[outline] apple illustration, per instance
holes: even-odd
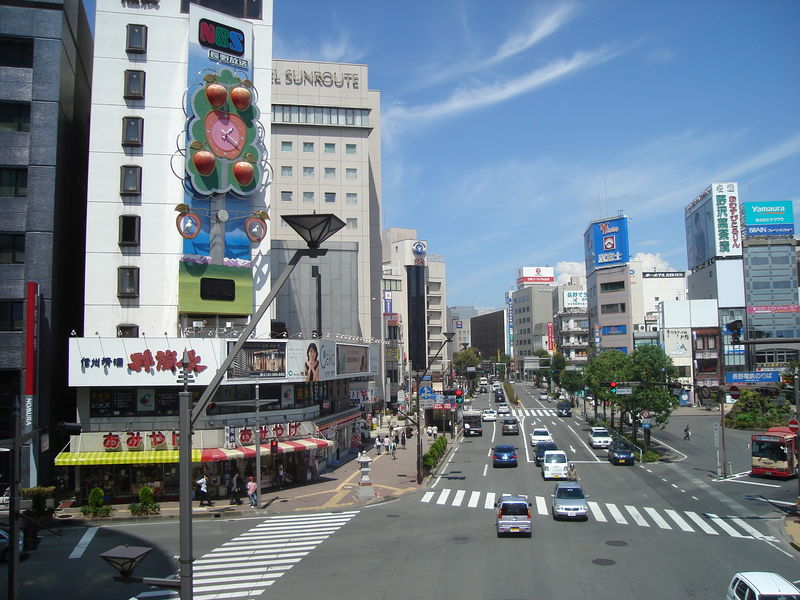
[[[207,85],[205,91],[207,98],[213,107],[220,107],[224,105],[227,97],[227,91],[226,87],[218,83],[212,83]]]
[[[238,161],[233,166],[233,172],[236,179],[243,186],[250,184],[253,179],[255,171],[253,164],[245,161]]]
[[[206,176],[213,172],[216,164],[215,156],[209,150],[202,150],[195,152],[192,158],[194,166],[201,175]]]
[[[236,108],[240,111],[244,111],[249,107],[251,100],[251,93],[246,87],[240,86],[235,86],[230,93],[231,100]]]

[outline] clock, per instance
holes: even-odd
[[[246,126],[240,116],[216,110],[208,113],[205,119],[205,131],[211,150],[216,156],[233,160],[242,153],[246,140]]]

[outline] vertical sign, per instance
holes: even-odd
[[[553,330],[553,323],[548,321],[547,326],[547,342],[548,350],[551,351],[554,349]]]
[[[24,414],[21,419],[22,433],[27,433],[31,431],[33,426],[33,419],[34,399],[36,392],[36,387],[38,352],[38,339],[39,335],[38,324],[39,298],[39,287],[37,282],[27,282],[26,287],[25,343],[25,364],[24,391],[25,399]]]

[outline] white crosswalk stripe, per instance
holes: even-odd
[[[193,596],[194,600],[229,599],[251,599],[261,595],[266,589],[332,534],[350,521],[359,511],[349,511],[341,513],[322,513],[298,516],[292,515],[270,517],[254,527],[195,560],[193,564]],[[157,590],[144,592],[135,597],[141,600],[163,600],[178,598],[177,591]]]
[[[593,520],[597,522],[648,528],[655,526],[662,530],[679,530],[686,533],[696,533],[700,532],[710,535],[724,534],[741,539],[773,539],[760,532],[744,518],[735,515],[722,517],[708,513],[701,516],[692,511],[682,511],[666,508],[626,505],[618,506],[613,503],[600,503],[591,500],[588,504]],[[494,509],[496,500],[507,493],[486,492],[475,490],[460,490],[445,488],[440,491],[429,491],[420,497],[420,503],[433,504],[434,497],[438,494],[435,504],[460,509],[470,509],[475,508]],[[301,531],[292,537],[297,547],[286,547],[282,543],[279,548],[271,547],[259,548],[260,552],[266,557],[278,550],[282,551],[280,560],[290,560],[296,558],[302,558],[301,553],[309,550],[305,545],[318,543],[330,533],[323,522],[315,532],[306,534]],[[537,495],[528,498],[537,517],[550,515],[551,500],[545,496]],[[310,542],[304,542],[304,535],[310,536]],[[241,544],[235,541],[228,544]],[[291,552],[297,555],[286,555]]]

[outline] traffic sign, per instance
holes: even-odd
[[[788,422],[788,426],[790,430],[794,433],[797,433],[800,429],[800,421],[796,420],[797,419],[793,419]]]
[[[617,387],[615,391],[616,395],[632,395],[632,388],[630,387]]]
[[[641,417],[644,418],[650,418],[651,414],[649,410],[642,410],[641,413]]]
[[[431,399],[434,397],[434,393],[432,387],[428,386],[423,386],[419,388],[418,394],[420,398],[425,399]]]
[[[642,423],[641,426],[642,429],[651,429],[651,424],[649,423]]]
[[[737,400],[740,398],[740,391],[738,387],[736,386],[730,386],[728,392],[732,399]]]

